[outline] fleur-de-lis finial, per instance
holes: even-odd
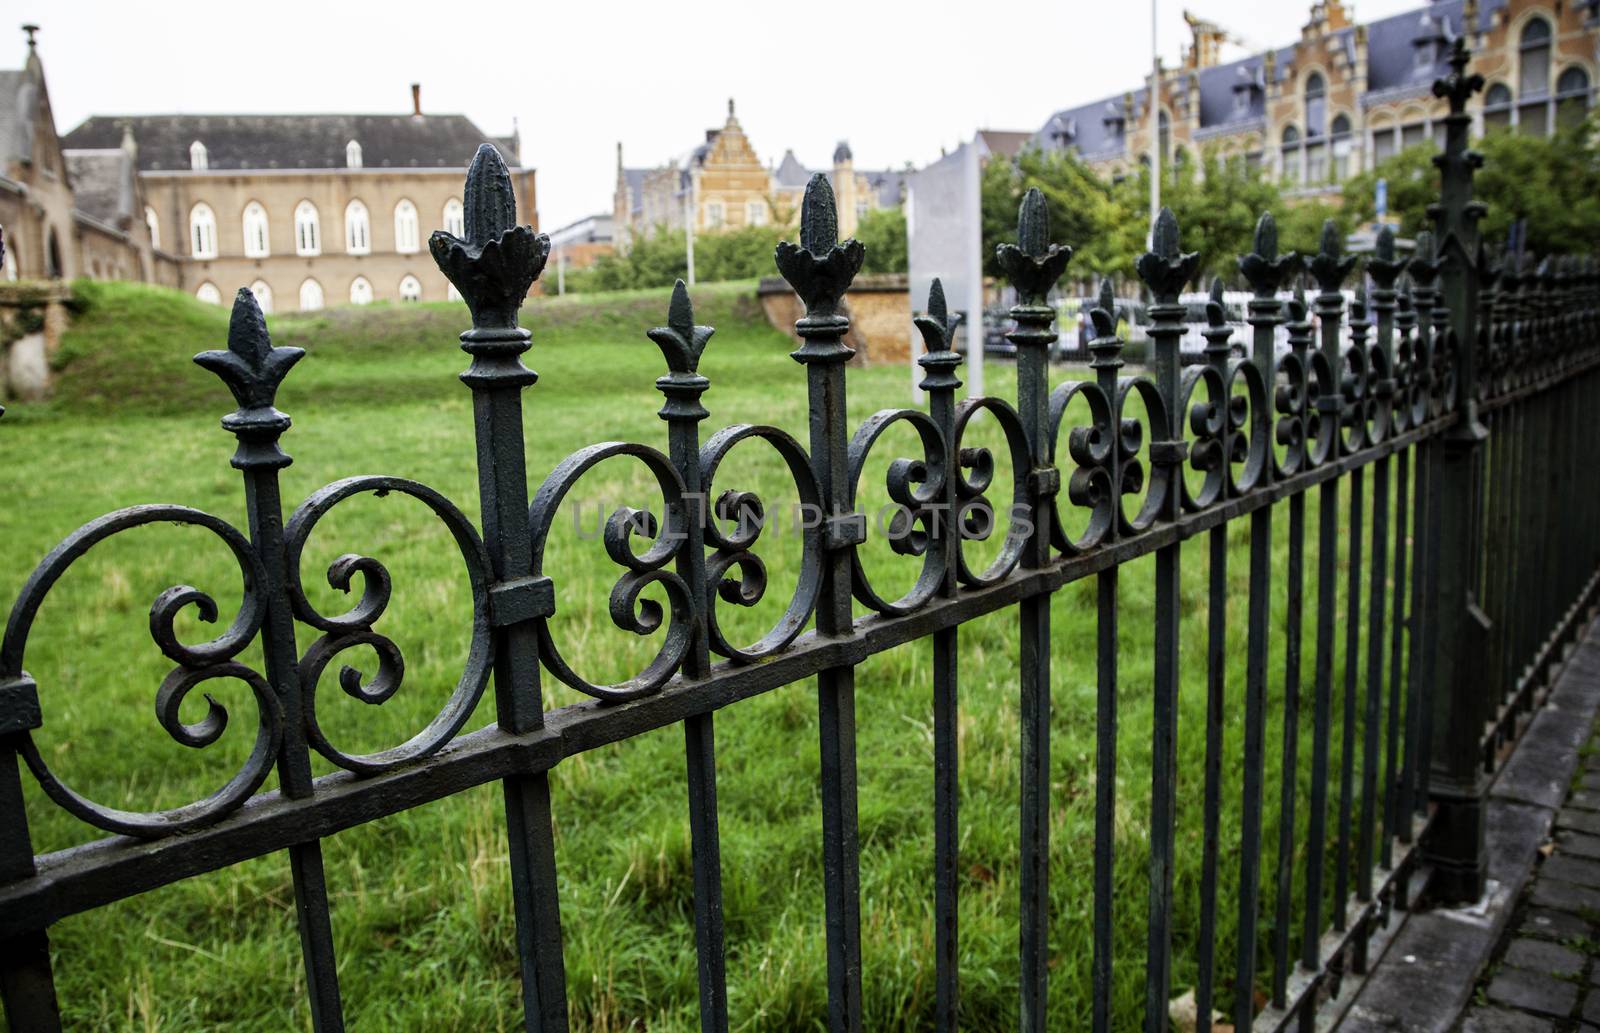
[[[1064,272],[1073,254],[1072,247],[1050,243],[1049,217],[1044,195],[1036,188],[1030,188],[1025,194],[1019,207],[1017,244],[1004,243],[998,246],[996,255],[997,261],[1024,305],[1035,304],[1044,298]]]
[[[1329,218],[1323,225],[1318,253],[1310,263],[1313,276],[1324,293],[1338,293],[1356,262],[1356,258],[1343,256],[1342,240],[1337,224]]]
[[[783,240],[776,247],[775,260],[780,271],[806,305],[808,317],[836,315],[840,300],[861,267],[864,256],[864,245],[853,239],[838,243],[836,202],[826,174],[816,173],[808,183],[803,198],[800,221],[800,245]]]
[[[1117,310],[1111,280],[1107,278],[1102,278],[1098,297],[1095,306],[1091,309],[1089,314],[1097,339],[1115,338],[1117,330]]]
[[[935,277],[930,287],[926,313],[914,318],[913,322],[925,341],[926,353],[917,361],[927,372],[919,386],[924,390],[954,389],[960,386],[961,380],[953,373],[961,360],[952,347],[956,328],[961,322],[959,315],[953,317],[948,313],[947,304],[941,280]]]
[[[1140,277],[1151,289],[1157,303],[1170,305],[1176,303],[1179,292],[1191,281],[1198,262],[1198,253],[1185,253],[1181,251],[1180,232],[1176,217],[1170,208],[1163,207],[1158,216],[1152,237],[1152,248],[1138,259],[1137,270]]]
[[[1365,326],[1370,306],[1369,288],[1364,282],[1357,290],[1350,306],[1350,325],[1355,326]]]
[[[1238,258],[1238,267],[1258,296],[1273,296],[1302,266],[1301,257],[1294,252],[1278,257],[1279,240],[1275,220],[1271,212],[1263,212],[1256,225],[1252,252]]]
[[[1396,257],[1395,236],[1392,226],[1385,224],[1377,232],[1374,255],[1367,260],[1366,269],[1379,290],[1392,290],[1396,281],[1408,263],[1408,259]]]
[[[1407,271],[1416,288],[1426,289],[1431,287],[1440,271],[1441,265],[1436,252],[1434,234],[1427,229],[1417,233],[1413,254],[1407,264]]]
[[[227,385],[239,408],[222,419],[222,426],[240,438],[240,447],[233,460],[234,466],[260,465],[287,466],[291,459],[276,446],[277,439],[290,425],[289,417],[274,408],[276,392],[289,371],[305,354],[301,348],[273,347],[260,306],[251,290],[242,287],[237,293],[230,319],[227,350],[207,350],[194,356],[194,362],[217,375]]]
[[[1303,323],[1307,320],[1309,311],[1303,279],[1297,282],[1292,297],[1287,303],[1288,319],[1289,323]]]
[[[953,351],[953,341],[955,330],[961,321],[959,317],[952,318],[948,313],[947,303],[941,280],[935,277],[930,287],[926,313],[913,319],[914,326],[919,330],[928,353]]]
[[[515,199],[510,174],[497,148],[487,143],[479,147],[466,176],[464,219],[465,240],[442,230],[432,233],[428,245],[437,265],[463,296],[472,314],[474,329],[510,329],[516,326],[516,312],[548,260],[551,245],[547,234],[535,234],[530,227],[516,225]]]
[[[1223,283],[1220,277],[1214,277],[1211,284],[1207,302],[1205,308],[1208,325],[1213,329],[1224,329],[1227,325]]]
[[[659,346],[672,373],[695,374],[706,344],[715,331],[713,327],[694,324],[692,306],[685,283],[679,278],[675,283],[669,306],[667,325],[647,330],[647,337]]]

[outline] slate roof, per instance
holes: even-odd
[[[158,115],[150,116],[92,116],[63,137],[63,147],[74,149],[107,149],[119,146],[125,127],[131,127],[137,144],[140,171],[189,170],[191,144],[197,140],[205,145],[209,170],[320,169],[346,168],[346,144],[353,139],[361,145],[364,168],[465,168],[482,142],[493,143],[513,168],[520,164],[510,138],[490,137],[463,115]]]
[[[63,154],[72,186],[76,209],[105,224],[117,227],[123,218],[133,218],[136,196],[135,167],[127,153],[119,148],[102,150],[65,150]]]
[[[783,158],[774,174],[779,188],[804,188],[813,173],[802,165],[795,156],[793,150],[789,149],[785,151]]]

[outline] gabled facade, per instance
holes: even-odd
[[[848,236],[868,211],[898,205],[903,198],[904,172],[856,170],[848,143],[840,141],[829,169],[809,170],[789,150],[774,168],[763,165],[737,118],[732,99],[723,127],[706,131],[706,139],[681,158],[655,168],[629,168],[624,165],[622,143],[618,143],[613,215],[617,247],[625,252],[631,239],[648,237],[659,228],[682,229],[691,218],[696,233],[771,224],[788,225],[797,219],[805,184],[818,170],[828,175],[838,203],[841,236]]]
[[[1181,68],[1161,72],[1156,105],[1150,102],[1149,78],[1123,93],[1057,112],[1032,137],[1036,147],[1073,150],[1104,175],[1126,175],[1147,161],[1156,140],[1164,175],[1208,151],[1265,169],[1292,190],[1312,194],[1336,193],[1339,182],[1411,145],[1442,140],[1445,105],[1431,94],[1432,81],[1447,71],[1446,57],[1454,40],[1464,33],[1488,88],[1470,102],[1477,132],[1515,131],[1544,136],[1560,125],[1584,118],[1592,106],[1600,51],[1600,0],[1443,0],[1368,24],[1355,23],[1352,4],[1329,0],[1313,4],[1298,42],[1224,63],[1217,60],[1228,33],[1218,25],[1190,17],[1192,42]]]

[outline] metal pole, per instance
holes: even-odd
[[[695,207],[693,198],[694,192],[694,181],[691,173],[688,187],[685,194],[684,211],[686,238],[686,286],[692,286],[696,285],[694,247],[694,223]]]
[[[1159,127],[1160,111],[1159,92],[1160,70],[1157,30],[1157,0],[1151,0],[1152,74],[1150,88],[1150,113],[1152,134],[1150,144],[1150,187],[1149,238],[1153,249],[1154,231],[1161,207],[1160,190],[1161,161]]]
[[[984,341],[983,309],[984,305],[982,242],[981,169],[978,153],[978,138],[976,132],[967,149],[967,210],[969,214],[969,234],[967,279],[968,287],[966,303],[967,321],[964,331],[967,348],[967,397],[981,397],[984,393],[983,359]]]
[[[558,251],[557,273],[558,287],[558,296],[564,295],[564,275],[566,264],[566,258],[564,248]]]

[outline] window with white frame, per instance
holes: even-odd
[[[322,309],[325,303],[324,292],[319,282],[312,278],[307,278],[301,285],[299,291],[299,302],[301,311],[314,311]]]
[[[1498,82],[1491,85],[1485,93],[1483,121],[1486,134],[1510,129],[1511,121],[1511,110],[1513,99],[1510,88],[1506,84]]]
[[[1282,171],[1283,179],[1290,184],[1297,185],[1301,182],[1301,151],[1299,130],[1293,125],[1284,128],[1282,135]]]
[[[273,295],[270,286],[264,281],[259,279],[251,284],[250,289],[259,307],[264,314],[271,314],[273,306]]]
[[[153,207],[147,206],[143,210],[152,249],[160,249],[159,219]]]
[[[422,288],[420,282],[415,276],[408,274],[399,282],[399,296],[402,301],[411,302],[421,301]]]
[[[359,200],[352,200],[347,206],[345,213],[345,237],[347,254],[364,255],[370,253],[371,245],[370,218],[366,206]]]
[[[407,199],[402,199],[396,206],[394,213],[395,251],[402,253],[416,253],[420,246],[420,230],[417,210],[414,204]]]
[[[220,305],[222,301],[221,291],[214,284],[208,281],[202,283],[196,288],[195,296],[200,302],[215,305]]]
[[[310,200],[302,200],[296,207],[294,216],[295,228],[296,254],[303,256],[315,256],[320,254],[320,223],[318,210]]]
[[[1351,118],[1342,113],[1334,117],[1331,126],[1330,139],[1331,177],[1334,182],[1341,182],[1349,176],[1351,171],[1350,157],[1353,150]]]
[[[464,223],[464,209],[460,200],[451,197],[445,204],[443,210],[443,227],[446,232],[459,238],[465,238]]]
[[[250,202],[244,209],[242,221],[245,257],[264,258],[270,255],[268,218],[264,207],[257,202]]]
[[[768,206],[766,201],[754,201],[747,203],[746,219],[749,226],[761,226],[767,223]]]
[[[722,202],[708,202],[706,206],[706,225],[712,229],[720,229],[724,223],[724,211]]]
[[[359,169],[363,167],[362,147],[356,140],[352,140],[347,143],[345,150],[347,168],[354,169]]]
[[[197,140],[190,145],[190,153],[191,171],[204,171],[208,169],[208,154],[205,145]]]
[[[1326,124],[1326,85],[1321,73],[1312,73],[1306,80],[1304,92],[1306,119],[1306,135],[1308,139],[1318,138],[1323,135]]]
[[[1546,136],[1549,132],[1549,113],[1551,42],[1551,30],[1548,22],[1540,18],[1535,18],[1527,22],[1522,31],[1519,48],[1519,84],[1518,93],[1520,104],[1517,121],[1520,133],[1536,136]]]
[[[357,305],[366,305],[372,302],[373,298],[372,284],[364,277],[358,276],[351,282],[349,295],[351,303]]]
[[[190,235],[191,257],[198,259],[213,259],[217,257],[217,227],[214,213],[208,205],[202,202],[195,205],[190,211]]]

